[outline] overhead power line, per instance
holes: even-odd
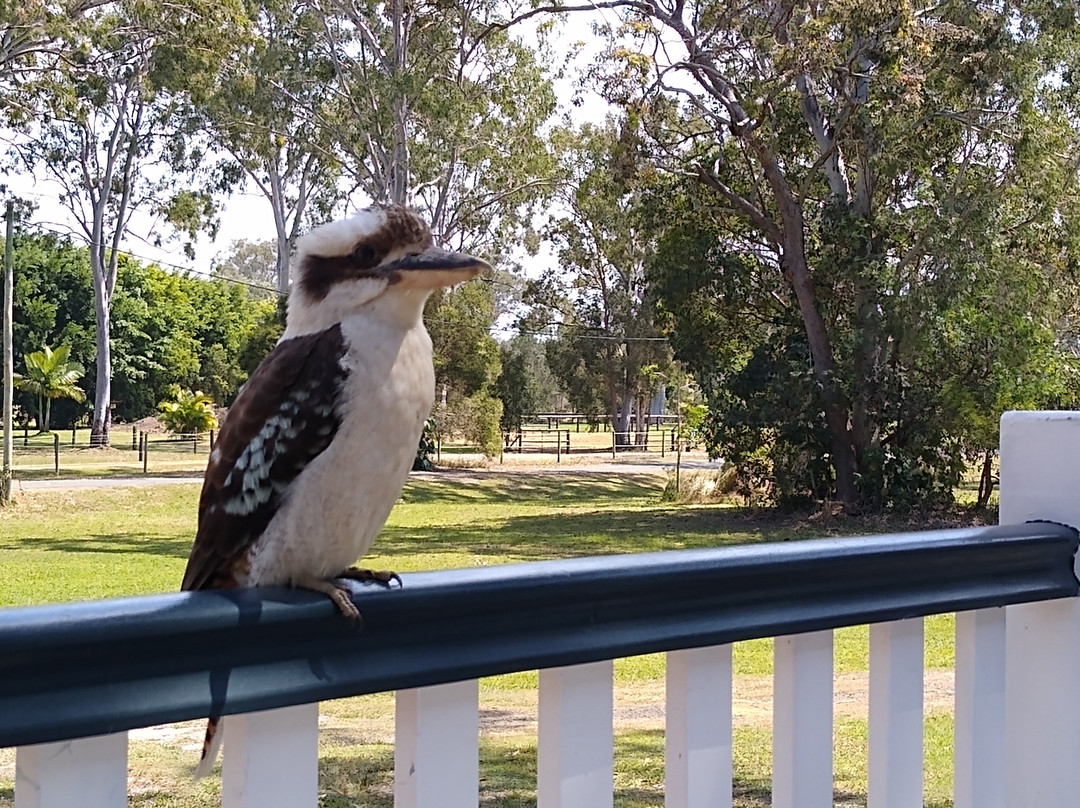
[[[563,336],[572,339],[625,342],[669,342],[669,337],[631,337],[607,334],[577,333]],[[516,328],[508,326],[491,329],[500,333],[555,338],[560,335],[550,332]],[[572,327],[565,324],[553,323],[552,327],[557,329]]]
[[[218,280],[259,290],[279,294],[276,287],[242,279],[229,277],[216,274],[211,271],[202,270],[137,253],[126,249],[117,250],[122,255],[145,262],[191,274],[211,280]],[[32,224],[35,229],[66,237],[77,239],[89,248],[90,242],[85,235],[69,230],[65,230],[40,223]]]

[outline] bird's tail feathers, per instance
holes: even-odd
[[[195,770],[195,780],[200,779],[210,774],[213,769],[223,739],[224,725],[222,717],[210,717],[208,721],[202,749],[202,756]]]

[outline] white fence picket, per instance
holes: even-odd
[[[833,808],[833,631],[821,631],[812,633],[776,638],[774,654],[773,777],[772,805],[776,808]]]
[[[1006,658],[1006,609],[998,608],[957,613],[956,618],[954,744],[954,808],[1005,808],[1005,680]]]
[[[102,736],[21,747],[16,752],[15,808],[69,808],[74,805],[83,808],[127,808],[127,765],[128,737],[126,732]]]
[[[582,665],[540,670],[539,679],[538,784],[537,790],[538,808],[612,808],[613,801],[613,661],[606,660]]]
[[[920,618],[871,625],[869,643],[869,727],[868,808],[923,808],[923,731],[924,621]]]
[[[225,718],[224,754],[222,768],[222,808],[315,808],[318,801],[318,702],[277,709],[229,716]]]
[[[396,695],[395,718],[395,808],[476,808],[479,801],[479,691],[477,679],[430,687],[397,691]]]
[[[674,651],[667,653],[666,685],[665,772],[665,808],[732,808],[732,646],[723,646]]]

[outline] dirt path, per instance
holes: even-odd
[[[410,479],[452,479],[464,481],[500,475],[600,473],[609,474],[652,474],[663,475],[675,469],[675,460],[673,456],[644,455],[611,461],[606,453],[572,456],[558,464],[552,455],[505,455],[504,462],[486,461],[479,456],[470,460],[471,466],[462,468],[448,467],[432,472],[413,472]],[[53,479],[14,479],[14,491],[64,490],[121,487],[147,487],[159,485],[202,484],[202,472],[191,471],[165,475],[142,475],[134,472],[130,476],[88,477],[74,477]],[[703,452],[693,452],[685,454],[681,466],[685,471],[718,470],[723,464],[709,460]]]
[[[633,729],[662,728],[664,724],[664,682],[658,681],[616,688],[614,719],[616,731]],[[734,726],[770,727],[772,719],[772,676],[737,676],[733,682],[732,713]],[[536,730],[536,691],[529,691],[530,703],[517,710],[499,709],[482,705],[481,730],[482,734],[534,734]],[[868,715],[868,672],[840,674],[834,678],[834,717],[839,718],[866,719]],[[924,710],[926,714],[952,711],[954,671],[934,669],[924,672]]]

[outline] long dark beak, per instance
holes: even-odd
[[[384,265],[380,269],[392,278],[392,282],[411,287],[434,289],[453,285],[471,279],[481,272],[491,268],[488,263],[471,255],[431,247],[420,253],[407,256]]]

